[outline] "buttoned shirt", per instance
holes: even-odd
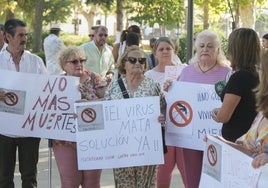
[[[1,50],[0,48],[0,52],[4,51],[5,50],[6,50],[7,45],[8,47],[7,43],[4,43],[3,47],[2,48]]]
[[[25,50],[22,55],[21,59],[19,63],[19,72],[29,73],[42,74],[47,74],[47,71],[42,59],[38,56],[34,54],[31,54],[29,51]],[[1,52],[0,53],[0,69],[4,70],[17,71],[16,68],[15,64],[13,60],[10,51],[9,53],[6,49]],[[16,136],[10,135],[6,135],[4,136],[13,137],[18,137]]]
[[[19,63],[19,72],[31,73],[42,74],[47,74],[47,71],[42,59],[38,56],[29,52],[30,51],[25,50],[22,55],[21,59]],[[17,71],[16,68],[15,64],[13,60],[10,52],[7,51],[9,50],[5,50],[0,53],[0,69],[10,70],[15,71]]]
[[[44,49],[46,61],[46,66],[49,73],[53,75],[57,75],[62,73],[63,72],[59,65],[58,60],[58,55],[61,50],[65,48],[65,46],[61,39],[57,36],[54,34],[49,34],[44,40]]]
[[[111,71],[112,73],[114,70],[114,58],[112,53],[107,44],[104,45],[102,51],[99,51],[98,47],[96,46],[94,41],[90,41],[80,46],[84,51],[85,52],[87,61],[86,62],[85,67],[89,70],[93,72],[95,72],[99,74],[104,78],[107,72]]]

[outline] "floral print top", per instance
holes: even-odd
[[[253,155],[256,155],[260,153],[268,153],[268,120],[264,117],[262,113],[258,113],[251,127],[246,134],[245,134],[238,140],[242,140],[243,144],[243,145],[245,148],[253,153]]]
[[[151,96],[160,96],[160,99],[161,113],[166,114],[162,111],[166,109],[166,102],[161,91],[160,84],[149,78],[145,77],[145,78],[139,85],[137,89],[134,93],[134,95],[131,95],[131,93],[128,88],[125,77],[121,77],[126,88],[127,93],[128,93],[130,98],[146,97]],[[114,82],[111,82],[107,89],[105,93],[104,99],[107,100],[122,99],[124,98],[119,85],[117,81],[112,81]]]
[[[81,83],[80,82],[79,89],[81,93],[81,98],[83,99],[90,100],[88,101],[99,99],[99,98],[96,94],[96,90],[100,85],[102,81],[102,77],[96,73],[86,70],[85,73],[87,74],[87,78],[85,82]]]
[[[85,70],[84,72],[86,75],[86,80],[82,83],[79,84],[79,90],[81,93],[81,98],[84,99],[89,100],[87,101],[95,100],[99,99],[99,98],[96,93],[96,89],[99,87],[102,82],[102,77],[96,73],[92,72],[88,71],[90,70]],[[53,140],[53,145],[63,146],[61,145],[68,146],[75,146],[76,144],[76,142],[65,141],[57,140]]]

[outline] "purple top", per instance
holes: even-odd
[[[191,64],[189,65],[183,69],[180,75],[177,80],[180,81],[192,82],[196,83],[207,84],[211,84],[213,85],[220,81],[225,80],[228,72],[231,71],[231,68],[224,66],[219,66],[214,70],[208,73],[205,73],[199,72],[195,69],[194,64]]]

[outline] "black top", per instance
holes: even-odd
[[[222,102],[225,93],[234,94],[240,96],[241,98],[229,121],[229,122],[223,124],[222,131],[222,136],[226,139],[230,141],[234,142],[240,137],[248,131],[254,119],[257,114],[256,107],[255,93],[253,91],[259,83],[259,78],[257,74],[251,73],[247,71],[237,71],[231,76],[226,86],[223,91],[221,98]]]

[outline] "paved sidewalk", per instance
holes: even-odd
[[[40,145],[39,154],[38,175],[38,188],[49,188],[49,161],[48,163],[49,157],[49,153],[48,144],[46,139],[42,139]],[[114,188],[114,182],[113,177],[112,170],[108,169],[110,170],[104,170],[102,171],[101,182],[101,187],[104,188]],[[51,188],[60,188],[60,182],[58,170],[55,161],[55,159],[52,151],[52,157],[51,184]],[[173,175],[171,188],[182,188],[184,187],[179,173],[178,170],[174,170]],[[16,188],[20,188],[21,187],[20,182],[21,184],[20,178],[20,174],[18,171],[18,166],[16,166],[15,178],[14,179]]]

